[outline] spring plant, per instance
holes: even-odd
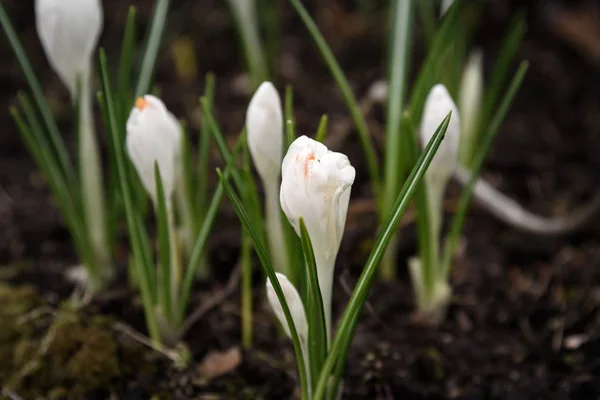
[[[93,85],[93,60],[98,38],[102,29],[103,13],[99,0],[64,1],[50,0],[35,0],[36,27],[45,54],[51,66],[68,90],[72,101],[78,148],[77,160],[74,164],[30,62],[2,4],[0,4],[0,23],[27,81],[31,95],[23,92],[18,94],[19,106],[11,108],[11,113],[27,148],[45,177],[71,236],[81,264],[84,268],[87,293],[92,294],[104,287],[114,274],[113,253],[122,207],[116,190],[114,153],[110,147],[104,176],[95,127],[93,111],[94,90]],[[131,85],[134,37],[135,9],[131,8],[129,15],[118,70],[118,112],[120,121],[123,125],[133,97]],[[157,0],[135,91],[144,93],[149,88],[165,21],[169,0]]]
[[[280,174],[283,157],[284,133],[282,104],[278,92],[271,82],[262,82],[252,98],[247,109],[246,124],[248,147],[254,165],[264,188],[265,206],[264,204],[266,232],[272,262],[278,272],[288,275],[293,274],[290,270],[290,265],[283,227],[279,202],[279,188],[281,184]]]
[[[99,60],[102,89],[98,96],[117,165],[118,188],[123,200],[131,250],[130,264],[139,287],[149,334],[155,344],[172,346],[177,343],[191,323],[186,314],[193,284],[202,261],[208,239],[224,193],[221,184],[217,187],[206,209],[202,210],[202,217],[192,246],[188,252],[176,223],[178,211],[177,204],[178,192],[183,192],[187,202],[192,205],[196,193],[190,193],[193,166],[190,160],[191,147],[185,129],[160,99],[152,95],[141,96],[136,99],[125,124],[119,125],[118,109],[108,71],[106,55],[101,48]],[[136,206],[134,177],[128,172],[131,165],[134,169],[153,206],[156,223],[156,234],[157,242],[156,255],[152,250],[152,235],[144,224],[144,212]],[[191,206],[191,215],[199,215],[198,207]],[[238,154],[240,146],[236,145],[232,157]],[[219,144],[225,139],[219,135]],[[205,97],[204,106],[209,105]],[[224,173],[229,175],[229,168]]]
[[[522,62],[512,80],[507,79],[510,63],[524,34],[523,15],[518,15],[509,30],[498,57],[489,86],[479,93],[472,70],[478,63],[476,52],[466,64],[469,69],[462,78],[469,45],[477,18],[478,2],[443,2],[441,9],[436,9],[435,2],[415,2],[408,0],[394,0],[389,3],[391,33],[389,45],[385,137],[383,152],[384,174],[380,173],[377,152],[368,130],[368,126],[342,69],[307,11],[299,0],[289,0],[308,30],[342,94],[352,118],[364,152],[380,223],[389,213],[401,186],[420,153],[419,140],[423,146],[447,112],[453,111],[447,134],[447,140],[415,196],[419,242],[418,255],[409,262],[418,313],[426,323],[439,323],[450,297],[449,274],[475,181],[483,163],[484,157],[522,81],[527,68],[527,62]],[[446,237],[440,244],[443,222],[443,199],[446,185],[457,169],[459,156],[469,164],[469,175]],[[412,30],[418,13],[422,23],[428,51],[413,84],[409,87],[408,74]],[[383,279],[392,279],[396,276],[397,260],[396,239],[391,242],[379,272]],[[453,99],[459,98],[460,81],[464,80],[461,106],[463,110],[458,110]],[[477,105],[477,96],[483,96]],[[464,109],[465,116],[459,115]]]
[[[341,320],[337,330],[332,338],[331,306],[333,275],[336,258],[343,234],[351,189],[356,173],[345,154],[330,151],[322,144],[305,136],[295,139],[289,148],[282,164],[282,181],[279,195],[282,208],[301,241],[305,264],[300,273],[300,291],[284,274],[276,273],[257,227],[253,223],[251,214],[224,174],[219,172],[221,180],[246,232],[252,237],[255,249],[267,277],[267,297],[275,314],[282,324],[286,333],[293,340],[303,399],[332,399],[337,398],[345,361],[355,327],[384,252],[410,200],[440,144],[451,117],[449,113],[443,120],[419,159],[396,201],[393,211],[387,218]]]

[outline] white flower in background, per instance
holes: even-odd
[[[355,177],[355,171],[345,154],[329,151],[326,146],[305,136],[301,136],[292,143],[283,161],[282,168],[282,181],[280,193],[281,207],[297,233],[300,234],[300,218],[303,218],[313,246],[326,321],[328,340],[330,336],[331,314],[331,296],[335,261],[343,235],[351,190]]]
[[[444,16],[450,8],[454,2],[454,0],[443,0],[441,1],[440,12],[440,18]]]
[[[451,118],[443,140],[426,173],[425,178],[431,181],[438,182],[440,186],[445,187],[454,170],[457,163],[457,158],[460,141],[460,134],[461,126],[459,112],[457,107],[444,85],[440,84],[436,84],[431,90],[426,98],[420,128],[421,142],[423,149],[431,139],[438,127],[450,111],[452,111]]]
[[[256,91],[249,104],[246,116],[246,125],[248,140],[248,145],[252,159],[261,178],[265,183],[274,180],[278,180],[281,167],[281,163],[283,155],[283,137],[284,139],[282,108],[280,98],[276,89],[271,82],[263,82]]]
[[[421,143],[424,148],[431,139],[438,127],[451,110],[452,114],[443,140],[429,167],[426,172],[424,179],[427,191],[427,196],[432,237],[431,246],[434,246],[434,254],[439,255],[439,244],[443,212],[443,199],[447,184],[457,165],[458,153],[460,142],[460,117],[457,107],[446,88],[441,84],[436,84],[429,93],[425,102],[420,128]]]
[[[284,129],[283,124],[282,105],[276,88],[269,82],[263,82],[256,91],[249,104],[246,116],[246,126],[248,141],[248,145],[253,162],[262,181],[265,192],[265,214],[268,244],[274,267],[277,272],[290,273],[286,246],[281,218],[281,211],[279,203],[279,193],[281,165],[283,154]]]
[[[157,164],[160,172],[166,201],[169,203],[174,190],[179,167],[182,135],[180,123],[167,109],[162,101],[153,95],[146,95],[137,99],[126,124],[127,133],[126,142],[126,148],[129,156],[136,169],[141,181],[156,206],[157,200],[155,177],[155,163]]]
[[[308,348],[308,326],[306,314],[301,298],[297,290],[285,275],[280,273],[276,273],[277,279],[281,287],[295,327],[298,335],[305,364],[307,378],[310,380],[310,368]],[[267,278],[266,285],[266,292],[268,301],[275,315],[283,327],[286,334],[290,339],[292,338],[291,331],[286,319],[282,306],[276,294],[270,279]]]
[[[103,12],[100,0],[35,0],[36,27],[38,35],[51,66],[60,77],[69,90],[73,99],[76,95],[77,81],[78,74],[83,81],[89,79],[92,62],[92,58],[103,24]]]
[[[473,50],[468,58],[462,76],[459,95],[459,106],[462,124],[461,131],[459,159],[464,166],[468,166],[473,154],[474,147],[478,139],[476,136],[476,131],[478,124],[479,113],[483,99],[483,55],[481,50]]]

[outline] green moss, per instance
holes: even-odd
[[[85,399],[88,393],[113,386],[125,374],[151,374],[156,370],[152,362],[146,361],[147,348],[115,332],[112,328],[112,321],[105,317],[87,317],[78,311],[72,309],[38,313],[43,303],[33,287],[25,286],[12,287],[0,284],[0,358],[0,381],[24,398],[77,399]]]

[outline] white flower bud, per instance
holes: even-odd
[[[51,66],[60,77],[69,90],[74,99],[77,88],[77,77],[81,76],[82,81],[89,78],[93,53],[103,26],[103,12],[100,0],[35,0],[35,7],[37,32],[47,57]]]
[[[479,50],[474,50],[469,56],[464,69],[461,81],[459,103],[462,125],[460,152],[460,159],[464,166],[472,156],[473,147],[477,141],[476,132],[481,104],[483,99],[483,53]]]
[[[426,173],[425,178],[437,182],[445,187],[456,166],[460,139],[460,130],[461,126],[459,112],[456,105],[444,85],[440,84],[436,84],[431,90],[428,95],[425,102],[420,129],[421,143],[424,148],[431,139],[438,127],[450,111],[453,111],[443,140]]]
[[[256,91],[249,104],[246,116],[246,125],[248,141],[248,145],[252,159],[261,178],[265,184],[273,180],[278,180],[283,154],[283,141],[284,135],[282,109],[280,98],[276,89],[271,82],[263,82]]]
[[[456,106],[446,88],[441,84],[437,84],[431,90],[426,99],[423,112],[420,129],[421,143],[424,148],[446,116],[452,110],[452,114],[444,138],[425,174],[424,180],[427,191],[427,201],[431,238],[432,253],[439,257],[439,243],[443,214],[443,199],[448,181],[456,167],[460,140],[460,117]],[[431,261],[437,263],[437,260]]]
[[[280,193],[281,206],[288,219],[298,234],[300,234],[300,218],[303,218],[314,249],[320,288],[322,295],[328,333],[330,332],[330,322],[331,294],[335,261],[344,230],[351,189],[355,176],[355,171],[345,154],[329,151],[326,146],[305,136],[301,136],[292,143],[283,161],[282,168],[282,181]]]
[[[291,314],[297,332],[301,342],[306,342],[308,337],[308,325],[305,310],[300,295],[294,286],[284,274],[276,273],[277,278],[283,291],[286,302]],[[269,303],[275,315],[282,325],[287,336],[291,339],[291,331],[284,314],[283,308],[276,294],[271,281],[267,278],[266,285],[266,292]]]
[[[141,181],[154,203],[157,204],[157,200],[155,177],[155,162],[158,166],[160,173],[166,201],[169,202],[174,190],[180,159],[182,137],[181,126],[178,120],[167,109],[161,100],[151,95],[146,95],[137,99],[126,124],[127,133],[126,142],[126,148],[129,156],[136,169]]]

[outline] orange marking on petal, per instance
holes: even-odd
[[[149,104],[147,100],[143,97],[138,97],[135,102],[135,108],[141,111],[142,110],[144,110]]]
[[[307,158],[305,162],[304,169],[304,176],[307,177],[308,177],[309,171],[309,161],[317,159],[314,153],[315,152],[311,152]]]

